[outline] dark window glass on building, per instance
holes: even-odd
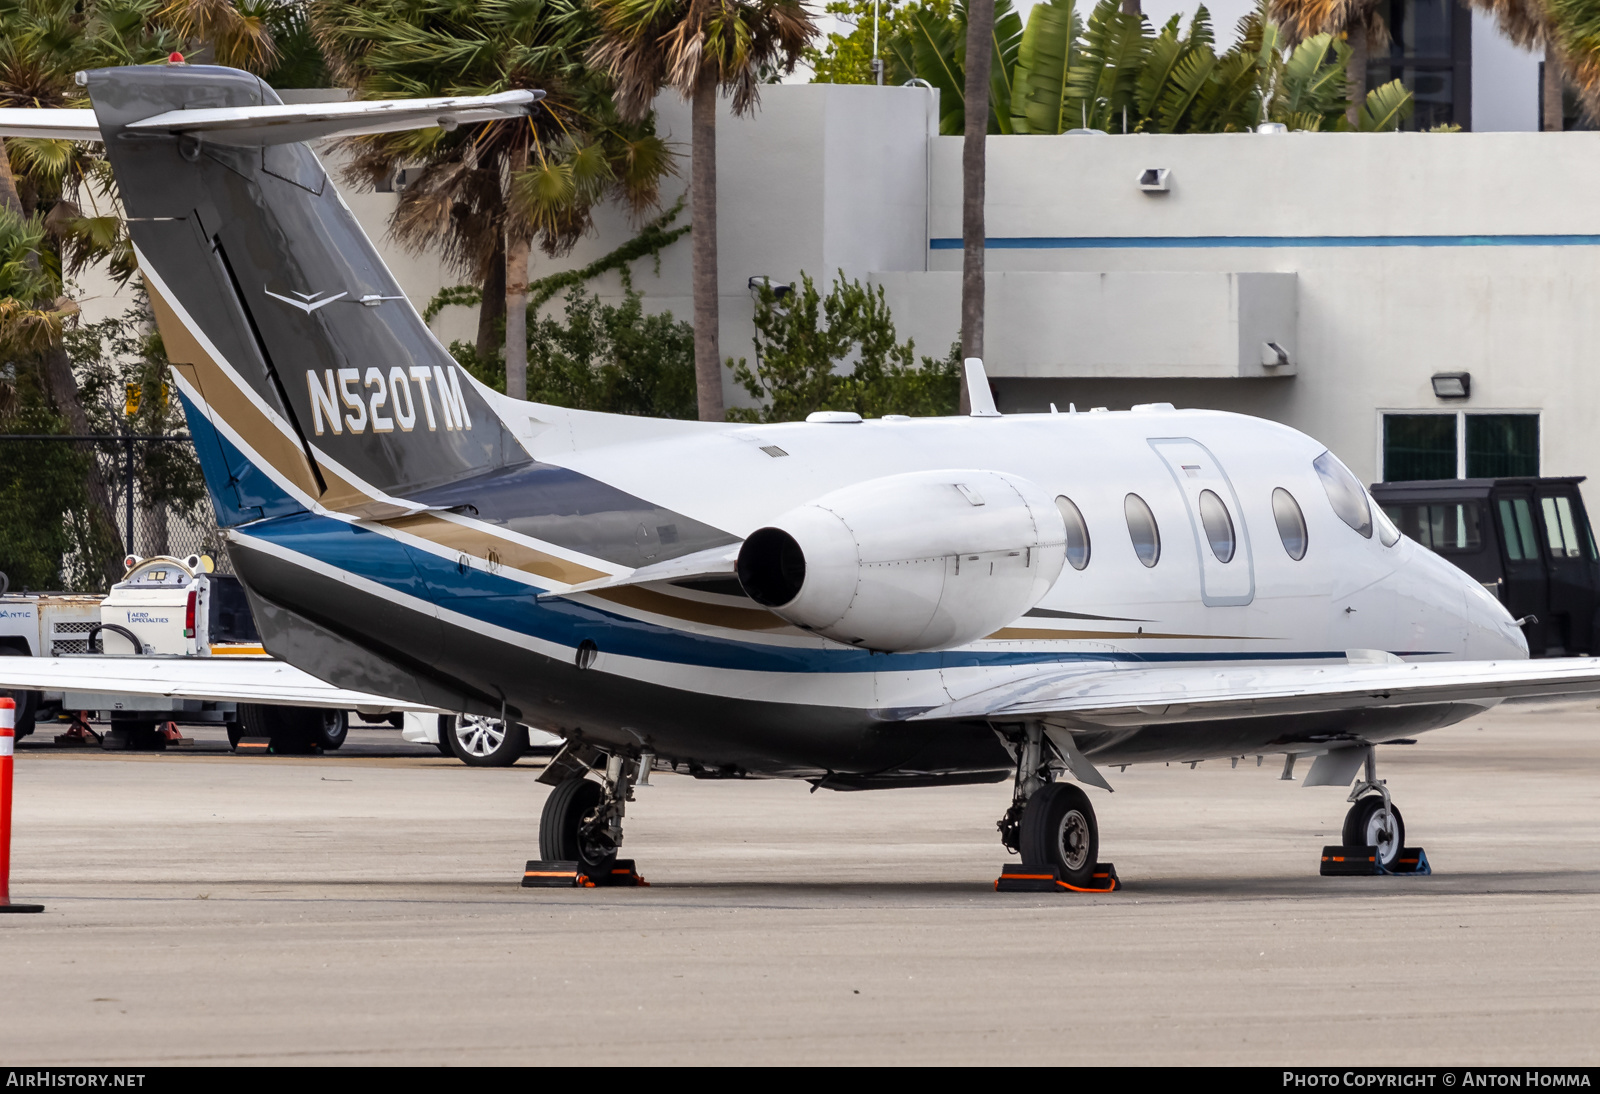
[[[1457,417],[1453,414],[1386,414],[1383,418],[1383,479],[1390,482],[1397,481],[1448,479],[1457,477]]]
[[[1466,414],[1466,478],[1539,476],[1539,416],[1535,414]]]
[[[1415,95],[1415,109],[1411,118],[1401,124],[1404,130],[1419,131],[1449,124],[1471,129],[1471,16],[1467,8],[1456,0],[1380,0],[1379,10],[1390,33],[1388,51],[1375,47],[1369,59],[1368,90],[1398,78]]]

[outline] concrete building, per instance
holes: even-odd
[[[1531,133],[996,137],[989,138],[987,364],[1003,410],[1038,410],[1162,401],[1243,411],[1283,421],[1323,439],[1368,480],[1429,474],[1600,474],[1600,378],[1590,361],[1600,336],[1600,207],[1586,200],[1587,167],[1600,155],[1600,133]],[[914,336],[920,352],[941,354],[959,334],[960,139],[934,134],[932,96],[917,88],[788,85],[766,88],[756,117],[723,119],[718,137],[723,354],[751,354],[752,276],[793,282],[803,270],[823,282],[838,271],[884,286],[901,336]],[[690,316],[688,241],[663,253],[659,276],[639,262],[633,280],[652,308]],[[608,212],[595,235],[557,265],[536,255],[534,275],[588,263],[630,237],[626,220]],[[419,302],[447,280],[426,260],[405,266]],[[661,126],[687,152],[687,114],[680,103],[663,101]],[[444,338],[472,336],[472,313],[452,308],[435,323]],[[351,199],[373,228],[381,228],[385,195]],[[621,294],[610,275],[591,286],[603,295]]]

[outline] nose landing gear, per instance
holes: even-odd
[[[1322,870],[1323,875],[1348,874],[1430,874],[1431,870],[1422,849],[1405,847],[1405,826],[1400,810],[1393,803],[1385,783],[1376,777],[1375,748],[1369,744],[1366,749],[1364,777],[1354,783],[1348,800],[1353,803],[1344,820],[1341,847],[1324,847]]]

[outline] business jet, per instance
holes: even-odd
[[[0,686],[135,691],[319,705],[342,702],[461,713],[548,728],[567,742],[540,779],[553,785],[540,819],[540,856],[603,871],[617,856],[626,806],[652,773],[803,779],[822,789],[854,791],[1011,781],[1001,842],[1071,884],[1087,885],[1099,854],[1096,815],[1083,786],[1110,791],[1109,770],[1132,764],[1284,756],[1284,777],[1308,760],[1305,784],[1352,787],[1345,837],[1393,863],[1406,839],[1401,814],[1377,771],[1377,747],[1475,716],[1503,700],[1600,692],[1600,662],[1574,659],[1530,662],[1519,625],[1477,582],[1396,531],[1351,472],[1322,444],[1280,423],[1152,404],[1121,412],[998,414],[977,361],[967,362],[972,415],[921,419],[824,411],[794,424],[737,425],[605,415],[506,398],[461,370],[410,306],[306,141],[522,117],[539,94],[287,106],[257,77],[228,68],[174,65],[102,69],[80,75],[91,109],[0,111],[0,135],[103,141],[218,521],[269,652],[284,664],[259,667],[138,659],[2,659]]]

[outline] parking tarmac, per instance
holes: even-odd
[[[4,1063],[113,1065],[243,1062],[471,1064],[898,1063],[1595,1064],[1600,1013],[1600,710],[1594,703],[1504,709],[1380,753],[1380,771],[1437,873],[1429,878],[1319,878],[1320,846],[1339,839],[1344,793],[1280,782],[1281,758],[1108,770],[1116,794],[1094,791],[1103,859],[1115,863],[1127,886],[1116,894],[995,894],[991,883],[1006,859],[994,832],[1009,786],[814,794],[805,783],[695,780],[658,774],[629,808],[625,849],[652,885],[641,889],[521,890],[522,862],[537,855],[539,758],[505,769],[471,769],[385,730],[354,729],[347,750],[321,757],[240,757],[209,746],[148,755],[36,747],[19,750],[12,897],[46,904],[44,915],[0,918],[6,1022],[0,1027]]]

